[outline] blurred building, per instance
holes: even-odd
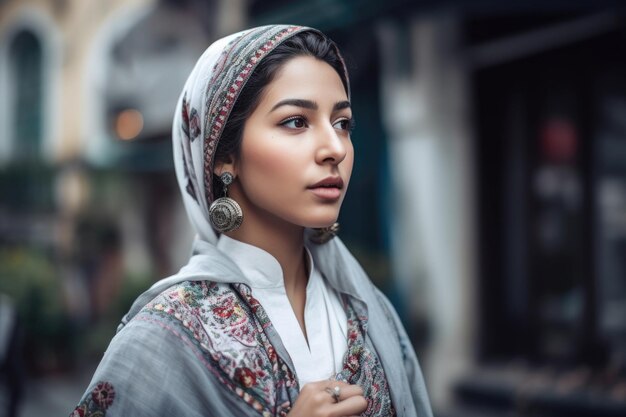
[[[89,353],[99,356],[113,333],[115,324],[134,296],[153,281],[174,272],[188,257],[192,238],[173,173],[170,136],[172,114],[186,76],[211,40],[242,27],[245,16],[242,1],[168,1],[138,0],[102,1],[61,0],[6,0],[0,4],[0,292],[14,297],[24,328],[25,363],[31,374],[66,370]]]
[[[612,2],[527,2],[509,5],[495,0],[433,2],[400,0],[214,1],[192,0],[2,0],[0,10],[0,246],[42,246],[57,259],[70,308],[80,312],[113,298],[125,276],[147,275],[155,279],[173,270],[186,258],[191,237],[172,172],[169,132],[175,100],[194,61],[213,39],[248,26],[285,22],[314,26],[328,33],[342,48],[351,73],[355,130],[356,164],[341,218],[343,237],[378,285],[387,291],[404,318],[420,357],[438,416],[626,416],[626,132],[626,11]],[[92,303],[81,302],[75,291],[88,291]]]

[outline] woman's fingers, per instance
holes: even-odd
[[[363,391],[361,387],[357,385],[353,385],[349,384],[339,381],[330,381],[330,383],[326,386],[326,390],[331,397],[335,387],[339,387],[339,401],[342,401],[354,396],[363,396]]]
[[[329,381],[325,389],[333,401],[334,401],[333,393],[335,392],[335,388],[339,386],[339,393],[338,402],[332,404],[329,416],[336,417],[342,417],[355,415],[359,415],[367,409],[368,404],[367,400],[363,397],[363,390],[360,386],[350,384],[340,381]]]
[[[303,386],[299,396],[289,414],[290,417],[308,417],[314,415],[318,416],[337,417],[357,416],[366,410],[369,402],[363,397],[363,391],[361,387],[357,385],[352,385],[342,381],[326,380],[309,383]]]
[[[368,402],[365,398],[360,395],[355,395],[337,403],[332,405],[328,415],[331,417],[340,417],[354,415],[358,415],[367,410]]]

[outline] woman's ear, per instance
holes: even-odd
[[[235,177],[237,176],[236,169],[235,159],[229,155],[225,159],[215,162],[214,167],[213,173],[218,177],[225,172],[229,172]]]

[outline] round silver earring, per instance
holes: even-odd
[[[224,196],[213,201],[209,208],[209,218],[212,225],[218,232],[223,233],[237,229],[242,224],[243,218],[243,213],[241,208],[237,202],[228,196],[228,186],[232,183],[234,178],[232,174],[228,172],[226,172],[220,175],[220,179],[224,185]]]
[[[322,228],[314,228],[313,233],[309,238],[311,242],[318,244],[322,244],[328,242],[338,234],[340,227],[338,222],[336,222],[330,226]]]

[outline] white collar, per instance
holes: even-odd
[[[222,234],[217,243],[217,248],[232,260],[239,268],[243,274],[242,281],[252,288],[271,288],[284,287],[284,280],[282,268],[276,258],[265,250],[250,244],[234,239]],[[309,250],[305,247],[306,255],[309,261],[310,268],[309,273],[309,283],[314,270],[314,261]]]

